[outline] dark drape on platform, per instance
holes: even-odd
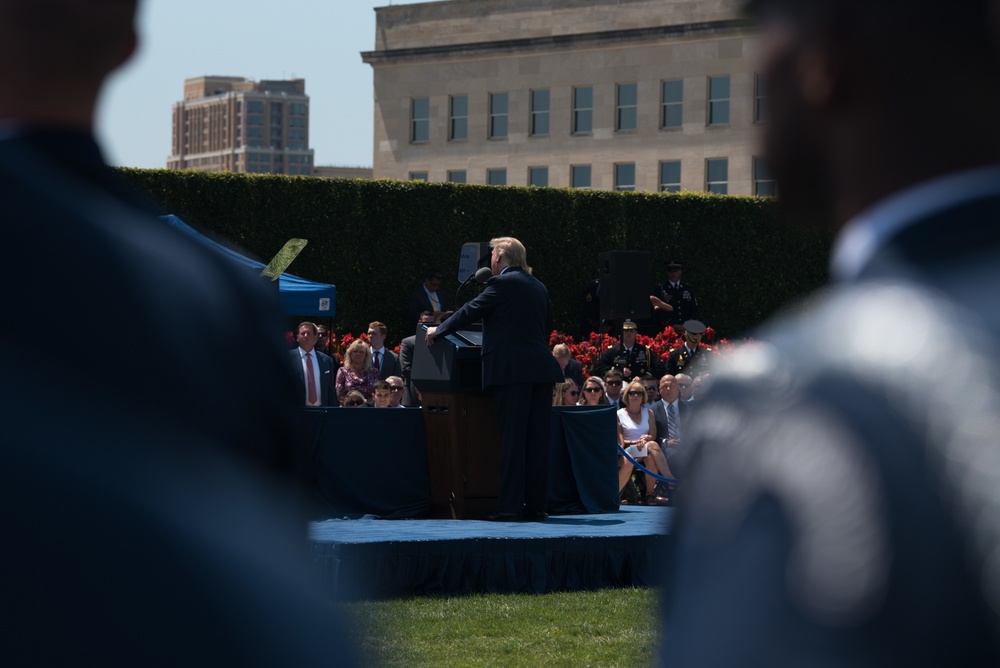
[[[430,507],[429,482],[423,416],[421,410],[408,408],[390,409],[332,407],[324,409],[303,409],[299,415],[300,442],[310,449],[315,468],[315,516],[374,515],[386,518],[416,517],[427,514]]]
[[[549,470],[549,512],[553,514],[571,514],[616,512],[619,507],[617,456],[617,427],[616,406],[553,406]]]

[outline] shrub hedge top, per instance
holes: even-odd
[[[830,236],[822,230],[784,226],[777,221],[773,200],[691,193],[667,194],[486,186],[377,180],[333,179],[184,171],[121,169],[121,175],[159,204],[164,213],[173,213],[206,234],[266,262],[292,237],[308,238],[309,244],[288,270],[303,277],[337,285],[336,331],[361,332],[372,319],[387,322],[392,344],[414,331],[405,314],[408,297],[420,285],[425,268],[439,268],[445,276],[443,289],[454,296],[461,244],[506,235],[518,237],[528,249],[528,262],[550,291],[559,330],[577,332],[585,285],[598,276],[598,253],[610,250],[649,250],[654,284],[666,280],[665,260],[678,257],[686,263],[684,279],[697,288],[703,320],[725,336],[740,336],[783,305],[826,282]],[[637,285],[643,293],[653,286]]]

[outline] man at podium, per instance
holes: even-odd
[[[546,345],[554,326],[553,310],[546,286],[531,275],[523,243],[512,237],[501,237],[490,241],[492,276],[481,294],[458,310],[440,325],[427,329],[425,337],[428,346],[433,345],[435,337],[453,333],[478,320],[483,319],[482,369],[483,387],[491,391],[498,419],[501,457],[501,486],[497,510],[486,518],[495,521],[544,521],[546,517],[551,398],[553,384],[563,379],[562,371]]]

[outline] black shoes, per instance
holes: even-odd
[[[485,518],[489,521],[500,522],[519,522],[523,521],[532,522],[544,522],[548,517],[546,513],[542,511],[524,511],[523,513],[505,512],[496,512],[488,514]]]

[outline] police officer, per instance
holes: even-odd
[[[661,328],[668,326],[679,328],[685,321],[697,319],[699,315],[698,302],[691,284],[681,281],[683,265],[679,260],[668,260],[667,265],[668,280],[655,287],[651,301],[656,309]]]
[[[673,351],[669,356],[666,363],[666,373],[675,376],[679,373],[683,373],[693,378],[707,371],[708,355],[698,346],[706,330],[706,326],[698,320],[687,320],[682,325],[685,331],[685,341],[684,345]]]
[[[594,365],[592,371],[593,375],[601,376],[609,369],[614,368],[621,372],[626,382],[650,372],[658,380],[665,372],[664,366],[656,354],[651,351],[650,346],[636,345],[637,327],[633,320],[625,320],[622,326],[622,335],[620,344],[608,347]]]

